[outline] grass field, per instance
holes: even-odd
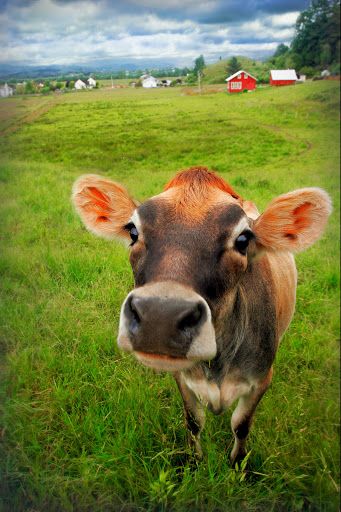
[[[338,404],[339,262],[339,83],[313,82],[301,86],[260,90],[254,93],[229,96],[222,92],[191,96],[182,89],[158,90],[102,90],[65,95],[56,100],[36,98],[16,98],[0,101],[1,161],[0,171],[1,245],[1,337],[0,510],[21,512],[182,510],[191,511],[337,511],[339,506],[339,408]],[[302,186],[321,186],[333,197],[334,211],[323,239],[297,258],[299,279],[296,315],[278,353],[273,383],[259,406],[249,441],[248,471],[231,469],[227,458],[232,445],[229,414],[217,418],[208,413],[203,439],[204,460],[196,466],[189,457],[180,398],[170,374],[155,374],[116,349],[116,336],[120,304],[133,283],[125,248],[96,238],[85,231],[72,209],[69,197],[73,181],[82,173],[95,172],[123,182],[134,196],[141,200],[159,192],[176,170],[200,163],[218,171],[241,194],[263,209],[274,196]]]

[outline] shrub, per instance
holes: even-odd
[[[330,71],[333,76],[338,75],[340,75],[340,63],[335,63],[330,66]]]
[[[308,66],[304,66],[299,70],[299,74],[307,75],[306,76],[307,78],[311,78],[315,75],[316,71],[313,67]]]
[[[25,94],[30,94],[35,93],[35,87],[32,81],[27,81],[25,87]]]

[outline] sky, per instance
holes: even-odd
[[[203,54],[207,63],[241,54],[253,58],[262,58],[272,54],[280,43],[289,44],[293,36],[295,21],[300,11],[307,7],[309,0],[126,0],[122,1],[106,0],[0,0],[0,33],[1,41],[0,64],[53,65],[62,65],[96,63],[99,67],[102,62],[140,62],[153,60],[181,66],[192,65],[195,58]]]

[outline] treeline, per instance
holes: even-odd
[[[142,69],[130,71],[126,71],[122,70],[118,71],[109,71],[85,73],[82,72],[78,73],[74,73],[60,74],[56,76],[46,77],[34,77],[35,82],[40,82],[51,84],[51,90],[53,90],[52,82],[58,82],[59,84],[65,82],[73,82],[73,83],[79,79],[83,81],[87,79],[90,73],[96,80],[109,80],[126,79],[131,80],[140,78],[144,74],[149,74],[157,78],[169,77],[173,78],[185,76],[193,70],[187,67],[179,68],[181,67],[174,67],[168,68],[148,69]],[[22,83],[23,79],[17,79],[13,78],[9,80],[13,84]],[[0,82],[5,82],[5,80],[1,80]]]
[[[340,4],[339,0],[313,0],[307,10],[301,12],[297,19],[295,26],[295,35],[289,47],[283,44],[279,45],[273,57],[269,59],[269,63],[277,68],[292,68],[303,74],[311,76],[326,68],[333,73],[339,74],[340,62]]]

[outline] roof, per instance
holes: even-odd
[[[255,80],[256,80],[258,79],[249,73],[243,70],[239,70],[239,71],[228,77],[225,81],[229,81],[234,78],[238,75],[242,73],[246,74]]]
[[[154,77],[152,76],[147,76],[147,77],[142,79],[143,82],[148,81],[156,81],[159,80]]]
[[[288,69],[284,70],[271,70],[270,73],[272,80],[297,80],[297,76],[295,70],[293,69]]]

